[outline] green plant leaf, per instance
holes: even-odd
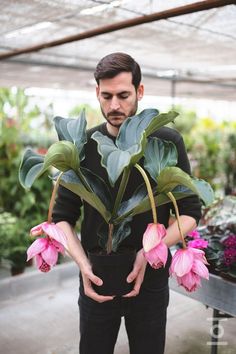
[[[32,149],[28,148],[25,152],[21,161],[20,167],[19,170],[19,180],[21,184],[24,188],[30,188],[32,185],[35,179],[42,173],[44,160],[44,156],[41,155],[34,152]]]
[[[71,169],[78,170],[80,161],[79,158],[79,153],[75,145],[68,141],[61,141],[53,144],[48,150],[47,155],[43,156],[36,153],[31,149],[27,149],[24,154],[22,160],[19,171],[19,180],[23,187],[30,188],[36,179],[52,166],[63,172]]]
[[[149,173],[152,178],[156,181],[160,173],[165,167],[174,166],[177,164],[177,158],[178,156],[176,147],[173,143],[169,141],[165,141],[155,137],[150,137],[147,144],[145,149],[144,162],[144,167]]]
[[[197,188],[199,198],[202,200],[207,207],[213,203],[215,199],[215,195],[213,190],[210,184],[204,180],[195,178],[192,178],[192,181],[195,186],[196,190]]]
[[[173,120],[173,117],[177,116],[177,113],[173,112],[158,116],[158,111],[155,109],[146,109],[137,115],[127,118],[121,126],[115,142],[100,132],[95,132],[92,137],[98,144],[98,153],[102,156],[101,163],[107,170],[111,185],[114,185],[124,169],[127,167],[129,168],[139,161],[143,154],[147,141],[146,130],[151,124],[150,133]],[[152,124],[153,120],[156,124]]]
[[[158,193],[167,193],[173,190],[176,186],[181,185],[182,185],[188,188],[197,194],[198,194],[198,190],[197,189],[192,181],[192,179],[189,175],[179,168],[177,167],[167,167],[162,170],[160,174],[157,178],[157,189]]]
[[[111,198],[108,190],[106,185],[102,179],[94,174],[90,171],[83,168],[81,171],[84,177],[91,188],[92,191],[88,191],[84,186],[77,174],[72,170],[67,171],[61,176],[60,183],[63,186],[79,196],[82,199],[88,203],[98,211],[107,223],[108,223],[111,217]]]
[[[130,216],[134,216],[148,211],[151,209],[150,202],[145,185],[144,184],[137,188],[137,189],[130,199],[121,203],[120,207],[117,214],[117,217],[113,219],[114,224],[118,223],[125,219],[126,217]],[[178,200],[195,194],[190,190],[186,188],[183,189],[182,186],[178,186],[172,193],[177,201]],[[170,199],[165,193],[161,193],[157,194],[157,192],[154,188],[154,194],[155,204],[158,206],[168,203],[170,203]]]
[[[80,162],[79,154],[78,150],[74,144],[69,141],[60,141],[51,145],[45,157],[43,169],[46,170],[51,166],[52,166],[63,172],[72,169],[75,171],[79,170]]]
[[[137,162],[138,162],[140,158],[143,154],[144,147],[146,143],[146,139],[144,135],[140,143],[132,146],[126,150],[122,150],[117,147],[113,141],[113,140],[108,137],[97,131],[91,136],[98,144],[98,153],[102,156],[101,161],[102,166],[106,168],[108,175],[110,184],[113,186],[125,168],[133,166]]]
[[[87,141],[86,128],[86,123],[87,125],[85,114],[85,110],[82,110],[78,118],[77,119],[69,118],[63,118],[58,116],[54,118],[54,122],[55,126],[58,136],[59,140],[64,140],[69,141],[75,145],[78,149],[80,156],[81,161],[82,161],[84,157],[83,152],[83,148]]]
[[[112,252],[116,252],[120,244],[124,239],[130,235],[131,231],[130,223],[132,219],[132,218],[129,217],[121,222],[120,224],[116,225],[114,225],[112,239]],[[108,239],[108,225],[103,223],[100,227],[98,231],[99,241],[100,246],[104,249],[106,249],[106,247]]]
[[[146,130],[146,135],[147,137],[151,134],[153,133],[161,127],[168,124],[168,123],[173,122],[178,115],[180,115],[176,112],[174,111],[170,111],[166,113],[162,113],[154,118],[145,130]]]
[[[119,149],[123,150],[127,150],[136,145],[139,145],[140,141],[141,140],[145,130],[152,121],[154,118],[158,116],[159,112],[157,109],[146,109],[134,116],[130,117],[125,120],[121,126],[118,134],[116,140],[116,144]]]

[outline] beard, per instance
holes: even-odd
[[[133,106],[130,110],[127,115],[125,113],[118,111],[114,111],[116,110],[111,111],[106,114],[105,113],[101,106],[100,104],[100,107],[101,111],[103,116],[110,125],[114,127],[119,128],[122,124],[127,118],[132,116],[136,113],[138,105],[138,100],[136,100]]]

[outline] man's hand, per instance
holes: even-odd
[[[129,274],[126,281],[130,283],[134,281],[135,282],[133,290],[129,293],[123,296],[124,297],[133,297],[138,295],[143,281],[147,262],[143,254],[143,249],[141,249],[137,254],[136,259],[134,263],[133,269],[131,273]]]
[[[96,301],[100,303],[113,300],[114,296],[106,296],[100,295],[96,293],[92,286],[92,282],[93,283],[98,286],[101,286],[103,283],[102,279],[101,279],[95,275],[92,271],[92,269],[89,263],[83,267],[83,271],[81,268],[82,279],[83,278],[84,291],[85,295]]]

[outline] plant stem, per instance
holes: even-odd
[[[128,181],[130,174],[130,169],[126,168],[125,168],[123,173],[122,175],[122,179],[119,188],[116,198],[114,206],[112,213],[112,218],[114,218],[117,212],[124,194]]]
[[[62,177],[63,172],[61,172],[58,177],[54,186],[53,189],[49,205],[48,216],[48,222],[51,223],[52,221],[52,212],[56,196],[57,191],[59,186],[61,175]]]
[[[112,238],[114,226],[113,224],[108,224],[109,228],[108,235],[108,239],[106,248],[107,254],[110,254],[112,251]]]
[[[171,200],[174,206],[175,210],[175,212],[177,220],[178,227],[182,241],[183,247],[185,249],[187,248],[185,239],[183,233],[182,228],[180,222],[180,217],[178,207],[176,200],[174,196],[171,192],[166,193]]]
[[[140,165],[136,164],[135,163],[135,167],[138,169],[142,176],[144,180],[146,185],[149,198],[151,206],[153,216],[153,220],[156,225],[157,223],[157,214],[154,197],[153,194],[150,182],[147,175],[145,171]]]

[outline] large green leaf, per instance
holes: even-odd
[[[127,166],[131,167],[137,162],[138,162],[140,158],[143,154],[144,147],[146,143],[146,138],[144,134],[139,144],[135,144],[126,150],[122,150],[117,147],[113,141],[113,140],[108,137],[97,131],[91,136],[98,144],[98,151],[101,156],[101,162],[102,166],[106,168],[108,175],[111,186],[112,184],[113,186],[123,171]]]
[[[114,144],[113,140],[104,135],[100,132],[95,132],[92,137],[98,144],[98,151],[102,157],[101,162],[103,166],[107,169],[108,174],[111,185],[114,185],[124,169],[124,168],[133,166],[134,164],[138,162],[143,155],[145,147],[147,143],[147,136],[146,131],[151,124],[150,132],[153,132],[155,127],[157,129],[173,120],[173,117],[177,116],[177,113],[173,112],[158,116],[158,111],[155,109],[146,109],[137,115],[126,119],[120,128],[119,133]],[[155,124],[151,123],[155,120]]]
[[[52,166],[63,172],[73,168],[76,171],[79,167],[79,154],[78,150],[74,144],[68,141],[61,141],[53,144],[51,146],[48,150],[45,156],[40,155],[29,149],[26,150],[23,156],[19,171],[19,179],[22,186],[26,188],[30,188],[36,179]]]
[[[98,211],[107,223],[108,223],[111,217],[111,211],[110,213],[112,203],[110,195],[106,185],[102,179],[94,174],[90,171],[85,169],[81,169],[81,171],[88,184],[91,188],[91,191],[87,190],[78,175],[72,170],[67,171],[62,175],[60,180],[60,184],[74,193],[93,207]]]
[[[113,221],[115,224],[123,221],[126,217],[133,216],[149,211],[151,208],[150,201],[146,191],[146,187],[147,186],[143,185],[138,188],[129,200],[122,202],[120,208],[119,208],[117,217]],[[172,192],[176,200],[179,200],[192,195],[196,193],[187,188],[182,186],[177,186]],[[164,193],[158,193],[155,189],[153,192],[156,206],[159,206],[171,202],[168,196]]]
[[[157,191],[160,193],[167,193],[173,190],[177,186],[182,186],[186,187],[199,197],[204,203],[207,207],[208,206],[213,203],[214,199],[214,193],[209,183],[203,180],[191,177],[186,173],[177,167],[167,167],[162,171],[157,179]]]
[[[134,116],[130,117],[125,120],[121,126],[118,134],[116,140],[116,144],[119,149],[123,150],[127,150],[131,148],[132,146],[139,145],[145,130],[154,118],[158,116],[159,111],[156,109],[146,109]]]
[[[143,182],[143,184],[139,186],[133,194],[132,197],[127,200],[122,202],[118,210],[117,215],[112,221],[115,224],[119,222],[129,215],[130,214],[131,214],[134,209],[142,204],[145,199],[149,199],[147,196],[147,189],[145,184]]]
[[[208,206],[212,204],[215,199],[215,195],[213,190],[210,184],[204,180],[195,178],[192,178],[192,181],[196,188],[198,192],[199,198],[204,202],[205,206]]]
[[[32,185],[35,179],[42,173],[44,160],[44,156],[41,155],[34,152],[32,149],[28,148],[25,152],[22,158],[19,170],[19,180],[21,184],[24,188],[30,188]]]
[[[190,176],[178,167],[167,167],[162,170],[160,174],[157,178],[157,189],[158,193],[167,193],[173,190],[176,186],[181,185],[182,185],[188,188],[197,194],[198,194],[197,188],[195,186]]]
[[[150,137],[147,144],[145,149],[144,160],[144,165],[145,169],[149,172],[150,176],[156,181],[161,171],[166,167],[171,166],[175,166],[177,163],[177,156],[178,158],[177,150],[175,144],[169,141],[162,140],[158,138],[154,137]]]
[[[175,118],[179,115],[177,112],[173,111],[168,111],[170,112],[160,114],[153,119],[146,129],[146,135],[148,136],[153,133],[161,127],[168,124],[168,123],[173,122]]]
[[[59,140],[64,140],[72,142],[78,149],[79,151],[81,161],[84,157],[84,155],[82,155],[84,145],[85,145],[87,141],[86,128],[86,123],[87,125],[85,114],[85,110],[83,110],[80,114],[80,115],[77,119],[69,118],[63,118],[58,116],[54,118],[54,122],[55,126],[58,136]]]
[[[80,161],[79,154],[78,150],[74,144],[69,141],[60,141],[51,145],[47,152],[45,156],[44,166],[44,170],[48,169],[51,165],[52,166],[63,172],[72,169],[76,171],[77,171],[80,165]]]

